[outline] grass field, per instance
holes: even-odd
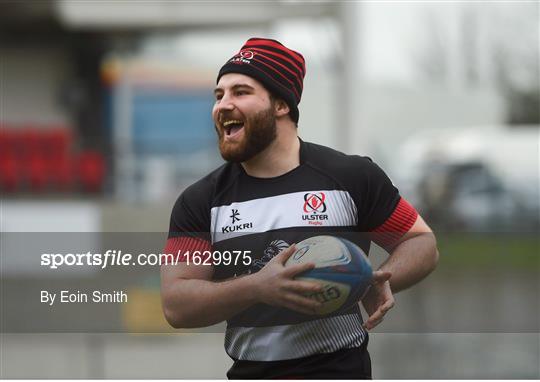
[[[472,233],[444,234],[438,233],[437,237],[440,256],[440,268],[468,265],[466,267],[477,267],[525,269],[540,272],[540,236],[531,234],[501,233]]]

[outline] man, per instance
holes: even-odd
[[[162,298],[164,313],[170,325],[180,328],[209,326],[226,320],[225,348],[235,362],[227,374],[229,378],[299,378],[320,379],[371,378],[371,364],[367,349],[368,331],[378,325],[394,303],[393,294],[418,282],[434,269],[438,258],[434,235],[412,206],[404,200],[381,169],[365,157],[349,156],[325,147],[301,141],[297,134],[298,110],[305,72],[304,57],[274,40],[253,37],[223,66],[218,74],[213,115],[221,154],[227,163],[185,190],[178,199],[172,211],[169,236],[165,253],[180,254],[182,262],[162,265]],[[324,316],[313,314],[320,303],[305,296],[320,290],[318,283],[296,280],[295,276],[312,268],[313,264],[283,266],[294,251],[293,243],[320,234],[346,235],[368,252],[371,239],[391,251],[391,256],[374,275],[372,287],[362,301],[369,316],[364,324],[358,305]],[[228,265],[220,255],[234,250],[251,251],[252,261]],[[215,251],[207,265],[188,264],[190,252]],[[321,215],[323,211],[325,216],[318,226],[302,216]]]

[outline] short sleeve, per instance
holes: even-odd
[[[366,231],[370,231],[381,225],[391,216],[399,202],[400,196],[398,189],[393,184],[389,178],[380,167],[368,159],[364,168],[364,181],[363,194],[361,200],[361,205],[359,209],[359,225]]]
[[[367,167],[367,188],[363,206],[365,230],[370,233],[371,240],[389,252],[393,250],[405,233],[407,233],[414,224],[418,215],[417,211],[405,199],[401,197],[398,190],[380,167],[370,161]]]
[[[179,196],[172,210],[170,220],[168,237],[165,246],[161,260],[161,264],[174,264],[185,261],[189,254],[197,252],[207,257],[207,252],[211,250],[210,235],[209,211],[207,207],[208,198],[201,192],[193,192],[193,189],[187,189],[184,193]]]
[[[172,210],[170,219],[169,230],[169,238],[173,237],[184,236],[198,237],[208,241],[210,240],[210,210],[209,203],[210,197],[202,190],[195,189],[191,187],[185,190],[178,198]]]

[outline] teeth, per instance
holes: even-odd
[[[230,120],[225,122],[224,121],[223,126],[226,127],[232,124],[242,124],[243,122],[239,120]]]

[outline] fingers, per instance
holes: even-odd
[[[372,283],[381,283],[386,281],[390,279],[393,273],[385,271],[379,271],[381,270],[373,272]]]
[[[322,303],[304,296],[299,295],[295,293],[288,293],[283,295],[283,299],[282,306],[292,310],[298,311],[307,314],[315,314],[317,310],[322,307]]]
[[[395,303],[395,302],[393,298],[388,300],[380,307],[380,309],[385,315],[390,309],[394,307]]]
[[[395,303],[394,299],[389,299],[374,312],[368,319],[365,323],[364,326],[367,330],[371,330],[382,322],[386,313],[395,305]]]
[[[287,248],[282,251],[275,257],[278,262],[282,264],[286,264],[285,263],[295,251],[296,250],[296,246],[294,243]]]
[[[284,289],[288,291],[297,293],[302,294],[319,292],[322,291],[322,285],[316,282],[302,281],[295,280],[291,281],[284,285]]]
[[[371,330],[380,324],[384,319],[382,316],[380,319],[376,320],[369,320],[364,324],[364,328],[367,330]]]
[[[304,263],[291,266],[287,267],[284,272],[284,276],[292,278],[296,276],[296,275],[310,270],[314,268],[315,268],[315,264],[310,262],[308,263]]]

